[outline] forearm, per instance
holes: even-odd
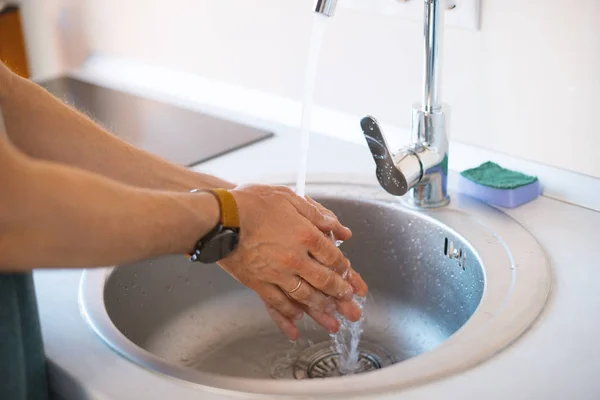
[[[35,158],[63,163],[85,169],[134,186],[155,189],[184,191],[194,188],[224,187],[233,188],[234,184],[210,175],[196,173],[131,145],[112,134],[86,116],[56,98],[44,89],[32,82],[12,74],[10,81],[10,90],[8,95],[0,96],[0,107],[3,112],[7,133],[13,143],[23,152]],[[3,75],[6,82],[6,76],[11,73],[5,71]],[[0,75],[0,86],[3,79]],[[1,63],[0,68],[5,68]]]
[[[120,264],[167,254],[184,254],[192,250],[197,240],[217,224],[219,215],[218,203],[212,195],[167,192],[137,188],[122,184],[89,172],[44,161],[31,161],[24,167],[15,168],[9,180],[4,179],[3,195],[0,202],[0,271],[18,271],[41,267],[88,267]]]

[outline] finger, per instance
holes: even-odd
[[[321,212],[318,207],[308,201],[304,198],[292,193],[288,193],[285,198],[295,207],[297,211],[320,230],[324,232],[334,231],[339,223],[336,218]]]
[[[301,306],[310,317],[318,324],[331,333],[335,333],[339,331],[340,325],[339,321],[333,316],[315,309],[310,308],[305,306]]]
[[[308,251],[317,261],[326,266],[335,270],[339,274],[341,275],[347,272],[351,266],[350,262],[344,255],[340,249],[328,238],[315,228],[309,230],[302,234],[301,239],[302,243],[307,247]]]
[[[295,325],[293,321],[283,315],[274,308],[265,302],[266,309],[272,319],[276,324],[281,331],[287,336],[289,340],[297,340],[299,336],[299,330]]]
[[[361,297],[365,297],[368,292],[368,286],[364,280],[362,279],[361,275],[351,268],[350,268],[345,278],[347,282],[351,284],[356,294]]]
[[[274,285],[266,284],[255,290],[263,300],[263,301],[276,310],[285,317],[291,319],[301,319],[305,312],[297,306],[279,288]]]
[[[352,286],[357,294],[362,297],[366,296],[368,292],[368,287],[366,283],[359,274],[351,268],[345,271],[337,270]],[[340,240],[347,240],[351,238],[352,234],[349,228],[342,226],[344,225],[338,224],[343,229],[339,229],[333,233],[334,237],[330,239],[333,241]],[[306,196],[307,201],[314,205],[322,212],[331,216],[337,220],[335,214],[313,199],[308,196]]]
[[[299,303],[326,313],[331,313],[336,310],[336,306],[332,300],[327,297],[321,292],[317,290],[306,281],[302,279],[300,286],[298,286],[298,279],[281,284],[280,286],[290,298],[298,302]]]
[[[337,309],[339,313],[349,320],[355,322],[359,320],[362,316],[362,312],[359,306],[352,300],[336,300],[337,305]]]
[[[354,292],[352,285],[343,278],[342,275],[307,256],[306,260],[301,270],[302,276],[310,285],[324,293],[337,299],[352,299]]]
[[[311,204],[315,206],[321,213],[330,217],[334,219],[336,223],[334,229],[330,230],[333,232],[335,240],[340,240],[344,241],[348,240],[352,237],[352,233],[350,229],[341,224],[337,216],[330,210],[326,208],[321,204],[308,196],[306,196],[306,200]]]

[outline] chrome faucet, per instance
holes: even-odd
[[[375,118],[367,116],[361,120],[361,127],[376,165],[376,175],[381,186],[389,193],[396,196],[406,196],[405,200],[414,206],[426,208],[440,207],[448,204],[450,200],[447,190],[448,158],[448,141],[446,131],[446,118],[439,99],[439,80],[440,58],[443,24],[443,0],[423,0],[425,5],[424,36],[424,65],[423,98],[421,104],[414,104],[412,112],[412,143],[396,152],[392,153]],[[316,0],[314,11],[333,17],[337,0]]]
[[[337,3],[338,0],[315,0],[314,5],[314,11],[325,15],[330,17],[334,15],[335,10]]]

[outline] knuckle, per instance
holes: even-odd
[[[287,202],[285,195],[279,192],[274,192],[276,193],[271,193],[269,197],[270,197],[269,202],[275,207],[280,207]]]
[[[326,271],[327,271],[324,275],[323,283],[325,288],[331,290],[336,288],[338,284],[338,276],[336,272],[332,270],[327,269]]]
[[[314,247],[319,245],[319,237],[316,233],[311,230],[305,230],[307,231],[301,233],[300,236],[300,240],[303,245],[309,247]]]
[[[296,314],[296,312],[293,306],[287,302],[278,310],[286,317],[289,318],[293,318]]]
[[[337,219],[336,215],[330,210],[319,203],[315,201],[314,200],[313,204],[318,211],[323,214],[325,214],[329,216],[334,219]]]
[[[279,192],[281,194],[285,196],[295,195],[295,193],[289,186],[283,185],[280,185],[276,186],[276,188]]]
[[[332,271],[327,268],[323,267],[321,267],[316,271],[314,276],[316,281],[318,282],[319,286],[325,286],[326,283],[329,282],[331,274]]]
[[[337,298],[338,297],[343,296],[345,292],[347,292],[349,285],[348,283],[343,280],[340,275],[334,272],[332,276],[333,276],[330,289],[332,293],[333,296]]]
[[[301,199],[302,204],[303,212],[308,219],[311,220],[323,218],[317,207],[308,201],[304,199]]]
[[[317,309],[324,309],[328,304],[328,300],[321,292],[311,288],[310,290],[306,290],[299,294],[298,300],[310,308]]]
[[[329,216],[331,218],[332,218],[335,223],[340,224],[339,218],[331,211],[327,210],[325,210],[321,212],[323,212]]]
[[[321,212],[315,205],[308,203],[308,208],[309,212],[313,218],[320,220],[324,220],[324,216]]]
[[[283,263],[287,268],[291,268],[293,270],[297,270],[300,266],[302,263],[301,258],[298,254],[294,252],[291,252],[283,256]]]
[[[264,269],[262,273],[261,273],[263,281],[266,281],[270,283],[280,282],[283,278],[283,272],[280,270],[276,268],[268,268]]]
[[[253,289],[259,294],[263,301],[272,306],[273,304],[274,293],[272,291],[268,290],[260,290],[259,288],[255,288],[257,289]]]
[[[290,313],[290,307],[288,307],[284,304],[280,305],[282,306],[276,307],[275,307],[276,309],[283,317],[288,318],[292,317],[294,315],[291,311]]]
[[[326,249],[328,250],[323,252],[322,262],[328,266],[337,266],[344,257],[340,250],[332,244],[328,242]]]
[[[335,291],[333,290],[337,288],[338,283],[337,276],[336,272],[327,268],[320,268],[315,275],[315,278],[317,281],[318,288],[324,291],[329,292]]]
[[[287,300],[282,296],[274,295],[276,294],[271,294],[269,303],[275,308],[281,311],[282,308],[286,308],[284,307],[287,303]]]

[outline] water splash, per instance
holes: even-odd
[[[340,314],[335,315],[340,322],[340,328],[336,334],[330,334],[332,341],[332,346],[334,351],[339,354],[339,363],[338,367],[339,371],[342,375],[350,375],[360,370],[359,357],[359,351],[358,347],[363,330],[364,316],[363,310],[366,301],[366,297],[354,296],[353,300],[358,306],[361,311],[361,318],[355,322],[350,321]]]

